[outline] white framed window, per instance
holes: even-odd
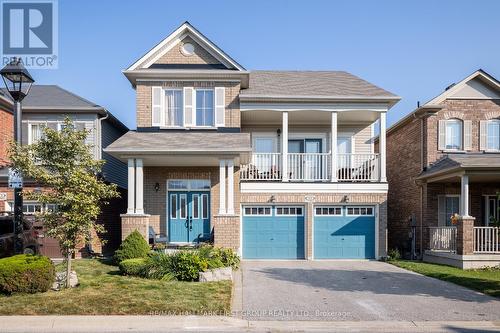
[[[451,226],[451,217],[455,214],[460,214],[460,201],[461,195],[438,195],[438,226]]]
[[[447,119],[445,126],[445,150],[463,150],[463,124],[462,120],[458,119]]]
[[[487,150],[495,151],[499,151],[500,149],[500,120],[498,119],[492,119],[487,122]]]
[[[279,216],[303,216],[303,207],[299,206],[277,206],[276,209],[276,215]]]
[[[254,137],[254,144],[253,148],[255,153],[272,153],[276,152],[276,139],[272,137]]]
[[[215,106],[214,95],[214,89],[195,89],[196,99],[196,126],[201,127],[214,127],[214,110]]]
[[[315,207],[315,216],[342,216],[342,207],[340,206],[317,206],[319,207]]]
[[[346,210],[346,216],[374,216],[374,208],[369,206],[353,206],[351,207],[347,207]]]
[[[47,125],[44,123],[30,123],[29,126],[28,131],[29,129],[28,136],[28,144],[33,144],[37,142],[43,137],[44,133],[44,129]]]
[[[184,127],[184,117],[183,94],[183,89],[167,89],[163,92],[165,93],[164,108],[164,125],[170,127]]]
[[[257,216],[255,215],[264,216],[271,216],[271,207],[269,206],[253,206],[251,207],[245,207],[244,210],[244,215],[247,216]]]

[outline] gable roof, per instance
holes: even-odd
[[[195,42],[199,44],[216,59],[217,59],[229,69],[244,71],[246,69],[233,59],[215,44],[195,28],[187,21],[179,27],[139,59],[126,69],[126,71],[133,71],[133,70],[149,68],[155,61],[165,54],[187,36],[190,36]]]
[[[240,98],[242,100],[296,99],[305,100],[309,99],[314,100],[357,100],[376,99],[389,100],[395,103],[401,98],[360,78],[354,75],[344,71],[250,71],[250,77],[249,88],[241,91]]]
[[[500,156],[493,154],[451,154],[445,155],[440,159],[434,163],[419,175],[416,179],[423,179],[464,169],[467,170],[500,169]]]

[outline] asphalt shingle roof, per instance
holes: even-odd
[[[104,149],[107,152],[125,152],[129,151],[144,152],[177,152],[181,153],[198,152],[246,152],[251,151],[250,136],[248,133],[230,133],[208,132],[185,132],[179,133],[178,131],[160,132],[142,132],[130,131]]]
[[[418,178],[424,178],[443,172],[454,170],[460,168],[464,169],[485,168],[496,168],[500,169],[500,156],[495,154],[449,154],[444,156],[429,167],[428,167],[426,171],[422,172]]]
[[[249,88],[241,91],[241,96],[271,96],[294,97],[308,96],[321,97],[336,97],[340,98],[344,97],[377,97],[398,98],[397,96],[362,79],[345,71],[251,71],[250,75]]]

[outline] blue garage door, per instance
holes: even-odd
[[[247,206],[243,208],[243,259],[304,259],[304,208],[300,206]]]
[[[375,210],[373,206],[319,206],[314,208],[314,258],[319,259],[368,259],[375,258]]]

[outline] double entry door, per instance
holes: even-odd
[[[206,191],[168,191],[168,229],[169,241],[175,243],[189,243],[198,242],[210,236],[210,192]]]

